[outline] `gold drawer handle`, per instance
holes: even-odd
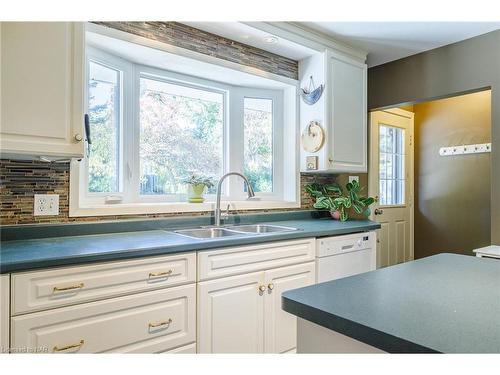
[[[274,288],[274,284],[273,283],[269,283],[268,285],[268,289],[272,291]]]
[[[83,346],[84,344],[84,340],[80,340],[80,342],[79,343],[66,346],[59,348],[58,346],[54,346],[53,348],[53,352],[58,352],[65,351],[70,349],[79,348]]]
[[[266,286],[265,285],[261,285],[260,287],[259,285],[259,291],[261,292],[265,292],[266,288]]]
[[[81,283],[76,285],[65,287],[57,287],[57,286],[53,288],[53,292],[55,293],[56,292],[67,291],[72,290],[81,289],[84,287],[84,283]]]
[[[167,319],[169,320],[155,323],[149,323],[149,328],[155,328],[167,325],[170,325],[172,323],[172,319]]]
[[[169,270],[165,272],[153,272],[149,273],[149,277],[163,277],[171,275],[173,272],[173,270]]]

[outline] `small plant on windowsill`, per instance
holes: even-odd
[[[371,212],[369,206],[375,202],[375,199],[371,197],[365,197],[360,195],[361,188],[357,180],[346,184],[346,195],[342,187],[337,184],[324,184],[314,183],[306,185],[305,189],[315,200],[313,207],[319,210],[328,210],[332,218],[336,220],[344,221],[348,220],[350,211],[353,210],[356,214],[368,217]]]
[[[204,199],[203,195],[206,188],[210,188],[214,186],[214,183],[212,178],[201,175],[191,174],[191,175],[183,179],[182,182],[188,185],[188,201],[191,203],[203,203]]]

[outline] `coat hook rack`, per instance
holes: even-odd
[[[439,150],[439,155],[442,156],[465,155],[466,154],[489,153],[491,152],[491,143],[484,143],[482,144],[475,144],[463,145],[447,147],[441,147]]]

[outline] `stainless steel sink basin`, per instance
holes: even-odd
[[[244,233],[262,234],[267,233],[275,233],[293,231],[299,230],[296,228],[275,225],[257,224],[254,225],[242,225],[229,227],[228,229],[232,231]]]
[[[218,238],[237,235],[241,234],[241,233],[228,230],[224,228],[198,228],[194,229],[176,230],[175,233],[193,238],[205,239],[209,239]]]
[[[275,225],[257,224],[248,224],[246,225],[239,225],[227,227],[209,227],[178,230],[174,231],[174,233],[197,239],[209,239],[220,238],[239,235],[257,235],[269,233],[276,233],[294,231],[299,229],[295,228]]]

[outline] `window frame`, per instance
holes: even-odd
[[[402,187],[401,195],[396,194],[396,198],[401,198],[402,203],[392,203],[384,204],[380,203],[379,206],[384,208],[397,207],[407,207],[406,186],[406,157],[407,157],[405,140],[406,138],[406,129],[398,126],[383,124],[379,125],[379,142],[380,144],[380,128],[384,127],[387,129],[391,128],[401,132],[401,145],[402,153],[397,153],[398,143],[397,137],[394,143],[394,147],[396,148],[396,152],[391,152],[383,151],[379,144],[379,153],[378,158],[379,158],[378,173],[380,202],[382,202],[382,196],[381,183],[383,179],[386,183],[391,180],[393,184],[401,181],[403,182]],[[381,178],[380,160],[382,154],[386,155],[391,155],[395,157],[395,161],[397,156],[402,157],[400,166],[402,167],[402,178]],[[394,162],[393,170],[397,170],[398,165]],[[398,190],[397,186],[394,190]]]
[[[128,114],[130,109],[130,90],[124,86],[131,85],[123,78],[132,72],[132,64],[126,60],[88,45],[86,51],[85,66],[84,105],[85,113],[88,113],[89,103],[89,88],[88,88],[90,64],[91,61],[98,64],[120,72],[120,78],[119,119],[119,159],[117,164],[118,183],[119,187],[118,192],[89,192],[88,187],[89,183],[88,166],[88,161],[87,154],[81,161],[82,165],[79,175],[84,187],[83,192],[83,198],[86,204],[97,204],[102,203],[107,196],[120,197],[122,200],[125,196],[125,186],[128,182],[126,178],[125,160],[124,156],[128,150],[129,137],[127,130],[130,127]]]
[[[145,78],[158,80],[158,81],[211,92],[218,93],[223,95],[223,161],[222,159],[223,168],[222,173],[225,173],[226,167],[227,154],[226,150],[228,141],[226,136],[228,126],[228,109],[229,105],[228,98],[230,86],[194,77],[167,71],[142,65],[135,65],[134,70],[134,81],[136,86],[133,95],[135,104],[134,108],[136,112],[134,116],[134,120],[136,124],[134,131],[134,141],[138,143],[135,148],[134,159],[132,171],[132,178],[131,182],[134,187],[132,195],[132,200],[139,203],[150,202],[183,202],[187,200],[186,194],[140,195],[140,156],[139,152],[140,132],[140,110],[139,106],[140,86],[140,78]],[[215,194],[204,194],[207,201],[215,200]]]
[[[244,98],[271,99],[273,104],[273,193],[261,192],[255,193],[259,201],[245,202],[246,196],[243,190],[243,180],[229,177],[224,183],[222,194],[223,200],[230,201],[235,208],[238,201],[238,209],[257,208],[300,207],[300,197],[297,193],[293,202],[285,199],[285,180],[283,171],[285,166],[284,147],[284,105],[285,90],[274,90],[237,86],[227,84],[131,62],[96,48],[87,45],[85,85],[85,107],[88,111],[88,97],[89,65],[90,61],[121,71],[120,80],[121,85],[120,106],[120,149],[119,172],[120,184],[123,188],[121,192],[113,193],[104,192],[96,193],[88,192],[88,172],[87,158],[83,158],[80,165],[73,167],[79,170],[78,193],[78,208],[71,212],[79,212],[81,207],[127,207],[165,203],[171,205],[172,210],[186,212],[211,210],[216,194],[205,195],[206,201],[211,206],[197,204],[191,208],[187,201],[186,196],[182,194],[148,195],[140,195],[140,157],[139,153],[140,129],[139,114],[140,77],[156,79],[170,83],[224,94],[223,145],[223,173],[230,171],[244,172]],[[110,196],[116,197],[122,201],[118,204],[106,204],[105,199]],[[73,172],[71,186],[75,185]],[[168,206],[160,212],[169,212]],[[138,207],[131,211],[142,211]]]

